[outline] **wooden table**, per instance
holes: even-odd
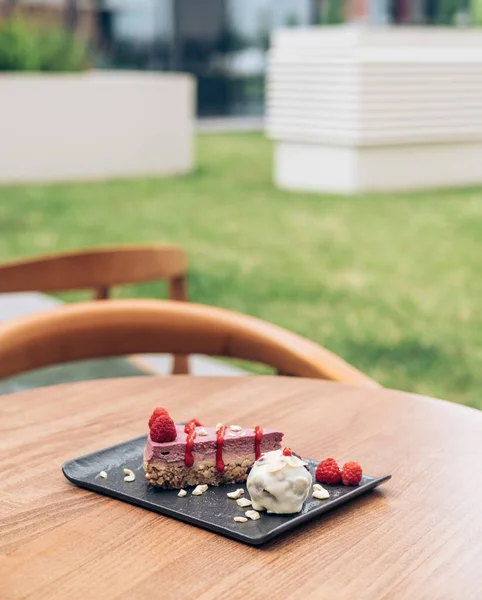
[[[0,398],[0,597],[9,600],[24,598],[42,600],[134,598],[213,599],[279,598],[286,599],[469,599],[482,597],[482,414],[474,410],[427,398],[385,390],[366,390],[313,380],[260,377],[232,378],[141,378],[79,383],[29,391]],[[261,424],[284,430],[286,444],[309,457],[359,460],[371,475],[393,474],[393,479],[378,490],[280,539],[257,549],[130,505],[74,487],[62,476],[61,464],[68,459],[143,434],[151,411],[157,404],[167,407],[178,422],[197,416],[203,423]]]

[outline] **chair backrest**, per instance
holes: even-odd
[[[3,264],[0,264],[0,293],[11,292],[36,291],[43,292],[88,289],[94,289],[96,299],[107,299],[112,286],[158,280],[169,280],[169,298],[177,300],[187,300],[186,282],[187,262],[186,255],[183,249],[177,246],[161,245],[147,245],[145,246],[109,247],[57,254]]]
[[[114,302],[90,302],[67,305],[34,315],[18,318],[0,326],[0,378],[9,376],[44,366],[83,359],[139,353],[166,352],[177,354],[197,353],[206,355],[238,358],[266,364],[285,374],[330,380],[365,386],[378,386],[378,384],[331,352],[308,340],[274,325],[252,317],[218,308],[196,304],[154,300],[119,300]]]
[[[183,301],[188,301],[187,286],[187,260],[185,252],[181,247],[172,245],[140,245],[134,246],[106,247],[46,256],[3,264],[0,264],[0,293],[33,291],[44,292],[89,289],[93,289],[95,299],[102,300],[109,298],[111,286],[158,280],[167,280],[169,299]],[[173,373],[184,374],[189,372],[187,356],[176,355],[174,359]]]

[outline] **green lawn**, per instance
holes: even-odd
[[[186,247],[190,258],[190,293],[194,301],[235,309],[269,320],[310,338],[336,352],[386,386],[432,395],[482,408],[482,189],[365,196],[350,198],[276,191],[271,181],[271,145],[258,134],[231,135],[205,135],[198,138],[198,170],[189,177],[0,188],[0,259],[5,260],[47,252],[104,244],[136,242],[174,242]],[[123,289],[122,295],[160,295],[163,286],[157,284]]]

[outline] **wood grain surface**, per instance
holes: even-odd
[[[469,599],[482,597],[482,513],[480,508],[482,489],[482,413],[442,401],[381,389],[360,388],[309,379],[257,377],[229,378],[180,378],[139,378],[70,384],[0,397],[0,597],[5,600],[28,599],[42,600],[138,598],[209,599],[281,598],[286,599]],[[333,456],[340,461],[359,460],[370,475],[394,474],[384,487],[262,548],[250,547],[166,517],[73,486],[62,476],[61,465],[67,460],[143,434],[152,408],[165,405],[178,422],[196,417],[206,424],[223,422],[279,428],[284,431],[286,445],[313,459]]]
[[[113,286],[159,280],[173,280],[169,287],[174,299],[186,300],[185,278],[187,274],[187,256],[180,246],[151,244],[152,245],[138,245],[92,248],[82,250],[49,255],[0,264],[0,292],[38,291],[43,292],[82,289],[97,289],[96,298],[105,300],[109,295],[109,288]]]

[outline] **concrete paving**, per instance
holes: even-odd
[[[45,368],[34,371],[0,381],[0,394],[12,393],[38,387],[86,380],[119,377],[158,375],[166,376],[171,373],[172,365],[172,359],[171,355],[149,354],[136,356],[131,361],[127,358],[111,358],[96,360],[81,361],[74,363]],[[41,293],[14,293],[10,294],[0,294],[0,324],[14,318],[54,308],[63,303],[59,300]],[[191,374],[198,376],[234,376],[247,375],[247,372],[215,359],[205,356],[193,355],[189,357]]]
[[[24,316],[37,312],[53,308],[62,304],[60,300],[47,295],[35,292],[30,292],[26,293],[9,293],[0,294],[0,323],[17,317]]]
[[[264,130],[264,117],[250,116],[244,117],[230,117],[208,118],[201,118],[196,121],[196,131],[203,133],[220,133],[243,132],[260,132]]]

